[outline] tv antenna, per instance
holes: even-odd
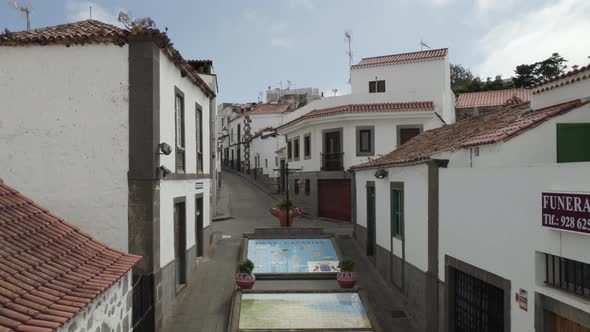
[[[90,13],[89,18],[92,19],[92,6],[89,6],[89,15]]]
[[[32,8],[30,4],[22,4],[17,1],[14,1],[13,4],[16,10],[17,10],[25,14],[26,18],[27,30],[30,30],[30,14],[32,10]]]
[[[431,47],[425,43],[424,42],[421,38],[420,43],[421,51],[425,50],[424,49],[424,47],[429,48],[427,49],[431,49]]]
[[[345,38],[347,39],[348,45],[348,51],[345,53],[348,55],[349,61],[349,77],[348,84],[351,84],[351,67],[353,63],[353,55],[351,45],[352,36],[352,32],[350,31],[345,31]]]
[[[337,95],[338,89],[337,88],[333,88],[332,91],[335,97]]]

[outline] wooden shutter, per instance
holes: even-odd
[[[580,123],[576,124],[557,124],[557,163],[574,162],[579,162],[590,161],[590,123]]]

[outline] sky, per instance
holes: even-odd
[[[432,48],[449,48],[450,62],[468,67],[474,74],[484,78],[497,76],[510,77],[516,65],[543,60],[556,51],[569,60],[568,65],[587,65],[590,61],[590,45],[587,41],[590,28],[590,0],[264,0],[178,0],[158,1],[136,0],[18,0],[32,7],[31,26],[36,28],[88,19],[91,5],[94,19],[117,24],[116,15],[123,10],[135,18],[151,17],[161,30],[168,29],[169,37],[185,59],[212,59],[219,84],[218,103],[257,101],[268,88],[287,87],[289,80],[292,88],[315,87],[332,96],[335,88],[338,94],[349,93],[347,42],[343,34],[348,30],[352,36],[353,64],[365,57],[419,51],[421,40]],[[27,26],[24,16],[7,1],[0,1],[0,30],[22,31]]]

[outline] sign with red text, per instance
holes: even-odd
[[[542,226],[556,229],[576,232],[590,234],[590,193],[572,193],[550,192],[542,192]]]

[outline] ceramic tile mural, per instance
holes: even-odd
[[[331,328],[354,329],[365,329],[370,330],[372,327],[363,304],[360,299],[358,293],[251,293],[249,294],[242,294],[239,325],[239,329],[326,329]]]
[[[248,258],[254,262],[255,266],[254,273],[310,273],[337,272],[338,258],[336,252],[330,239],[250,239],[248,242]]]

